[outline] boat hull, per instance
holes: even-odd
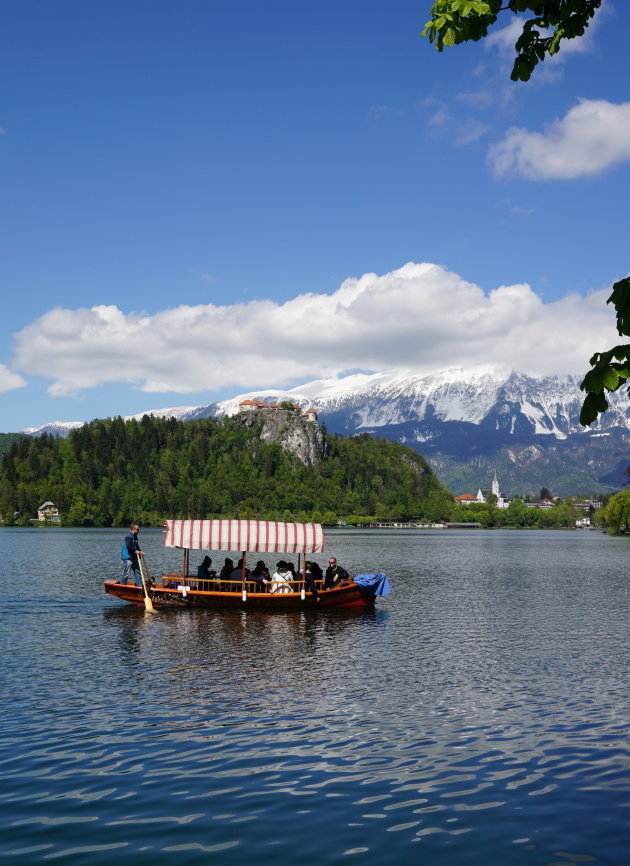
[[[262,610],[267,612],[333,608],[343,610],[353,610],[370,609],[374,607],[375,596],[353,583],[331,589],[319,591],[319,601],[308,591],[303,599],[300,591],[283,594],[257,593],[247,593],[244,600],[242,592],[204,591],[186,587],[182,589],[178,587],[154,586],[149,589],[149,595],[155,609],[164,608],[251,609]],[[124,601],[142,607],[146,606],[143,589],[132,584],[123,585],[116,582],[104,582],[105,592]]]

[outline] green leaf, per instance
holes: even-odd
[[[627,277],[614,284],[612,293],[606,303],[612,303],[616,309],[617,317],[617,330],[620,335],[630,335],[630,277]]]
[[[593,395],[589,393],[585,399],[580,414],[580,424],[583,426],[590,426],[597,418],[598,413],[594,404]]]
[[[448,47],[452,47],[456,41],[456,32],[454,28],[448,27],[444,32],[443,39],[444,45]]]
[[[605,388],[610,391],[616,391],[621,381],[618,371],[611,367],[609,367],[604,370],[602,381]]]
[[[586,374],[583,381],[583,389],[594,394],[598,394],[602,392],[604,387],[604,375],[606,367],[596,366]]]

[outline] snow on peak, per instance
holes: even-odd
[[[513,432],[526,430],[559,438],[585,430],[579,424],[579,414],[583,396],[579,389],[579,378],[570,376],[533,377],[504,368],[476,365],[466,368],[447,369],[428,374],[415,373],[408,370],[390,370],[373,373],[355,372],[340,379],[319,379],[288,389],[270,389],[251,391],[217,403],[204,406],[183,406],[145,411],[124,418],[140,420],[145,414],[160,418],[175,418],[181,420],[238,413],[243,399],[261,400],[268,403],[288,401],[302,406],[304,410],[313,406],[320,415],[345,419],[344,430],[370,429],[409,422],[441,422],[454,421],[478,424],[491,422],[496,428]],[[609,395],[610,408],[592,429],[607,429],[614,426],[630,427],[630,407],[624,392]],[[82,426],[83,422],[56,422],[40,427],[27,428],[24,432],[36,435],[46,432],[55,435],[67,435],[73,429]]]
[[[54,435],[66,435],[70,431],[82,427],[85,422],[81,421],[70,421],[66,422],[60,421],[54,421],[38,426],[25,428],[20,432],[36,436],[45,433],[50,433]]]
[[[140,421],[145,415],[163,419],[172,418],[179,420],[188,418],[192,414],[196,412],[201,407],[191,406],[180,406],[161,409],[148,410],[132,415],[124,416],[122,420],[136,420]]]

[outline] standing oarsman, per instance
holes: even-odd
[[[142,587],[142,580],[138,561],[138,557],[144,555],[140,548],[137,537],[139,530],[139,525],[136,523],[131,523],[129,532],[125,537],[122,544],[121,557],[123,562],[124,570],[120,578],[120,584],[126,585],[130,573],[133,569],[134,578],[136,586]]]

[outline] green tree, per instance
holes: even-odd
[[[626,490],[610,497],[608,502],[598,513],[598,522],[605,521],[609,534],[617,534],[622,530],[627,531],[630,523],[630,490]]]
[[[537,63],[544,60],[547,55],[552,56],[559,51],[563,40],[582,36],[596,11],[601,6],[602,0],[506,0],[435,0],[431,10],[431,16],[421,34],[428,37],[438,50],[472,40],[476,41],[488,35],[489,28],[496,22],[500,12],[510,11],[515,14],[529,13],[531,17],[524,19],[521,33],[515,44],[516,57],[511,75],[513,81],[528,81]]]

